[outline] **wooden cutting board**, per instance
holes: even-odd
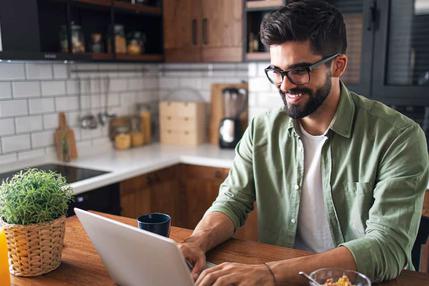
[[[221,83],[215,83],[211,85],[211,100],[209,130],[209,143],[218,145],[219,141],[219,125],[220,121],[224,116],[224,106],[222,94],[222,90],[225,88],[235,88],[239,89],[242,88],[248,90],[248,83],[227,83],[229,84]],[[240,117],[243,128],[247,128],[248,118],[248,110],[247,108],[241,113]]]
[[[73,130],[67,126],[66,117],[64,112],[59,112],[59,127],[56,129],[54,137],[56,149],[57,156],[58,160],[63,161],[72,160],[77,158],[77,152],[75,136]],[[68,154],[68,159],[67,157]]]

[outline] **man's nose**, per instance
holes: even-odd
[[[297,85],[290,81],[288,77],[286,76],[285,76],[282,82],[279,87],[282,92],[287,92],[287,91],[292,89],[293,88],[297,87]]]

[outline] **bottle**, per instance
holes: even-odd
[[[7,247],[6,236],[4,231],[3,228],[0,228],[0,285],[5,286],[10,286],[10,277],[8,259],[8,252]]]

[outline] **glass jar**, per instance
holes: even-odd
[[[80,25],[72,24],[71,27],[71,35],[72,49],[72,53],[84,53],[85,51],[85,44],[84,37],[81,26]]]
[[[133,31],[127,34],[127,50],[128,54],[135,55],[136,55],[144,53],[144,46],[146,38],[145,34],[139,31]]]
[[[123,25],[114,25],[114,39],[116,51],[116,53],[126,53],[126,43],[124,27]]]
[[[92,33],[91,36],[91,51],[94,53],[103,53],[104,51],[103,38],[101,33]]]

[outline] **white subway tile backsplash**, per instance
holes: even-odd
[[[18,152],[18,160],[34,159],[35,158],[44,157],[45,155],[45,150],[43,149],[34,149],[36,150]]]
[[[0,136],[15,134],[15,126],[14,121],[12,118],[8,118],[6,119],[0,119]]]
[[[19,63],[0,63],[0,80],[16,80],[25,79],[25,73],[24,64]]]
[[[276,87],[269,82],[266,78],[262,77],[257,77],[259,78],[254,78],[250,80],[249,81],[249,91],[252,92],[257,92],[262,91],[264,92],[275,91]]]
[[[55,109],[54,103],[54,99],[52,98],[39,98],[37,99],[30,99],[29,102],[29,106],[30,114],[36,114],[53,112]]]
[[[128,90],[133,90],[131,91],[139,90],[143,89],[143,85],[144,79],[142,78],[130,78],[132,79],[128,79]]]
[[[50,146],[54,144],[54,130],[50,130],[48,131],[36,132],[31,134],[31,142],[32,148],[45,147]]]
[[[229,82],[236,83],[242,80],[265,79],[265,75],[258,76],[259,70],[258,64],[197,64],[161,65],[174,69],[190,69],[185,71],[160,72],[160,64],[87,64],[29,63],[0,64],[0,165],[4,159],[12,161],[55,154],[53,133],[58,126],[58,111],[66,111],[68,124],[74,130],[78,148],[111,148],[106,125],[93,130],[81,129],[78,118],[91,112],[95,114],[103,110],[106,104],[105,95],[108,96],[107,104],[109,113],[120,115],[128,115],[136,111],[136,103],[144,103],[155,102],[169,95],[171,100],[178,96],[183,100],[210,100],[211,84]],[[259,104],[258,95],[271,93],[271,89],[259,87],[251,93],[251,105],[255,107]],[[110,78],[109,90],[106,94],[104,78]],[[257,106],[259,111],[269,108],[268,103]],[[209,67],[229,69],[226,71],[211,71]],[[256,69],[253,73],[247,72],[246,67]],[[79,105],[79,94],[82,94],[81,109]],[[88,72],[77,73],[77,68]],[[18,139],[23,142],[15,144]]]
[[[22,99],[18,100],[12,100],[0,101],[0,117],[8,117],[24,115],[28,114],[28,111],[27,100],[23,100]]]
[[[264,71],[266,67],[270,65],[270,62],[266,61],[268,62],[261,62],[257,64],[257,76],[261,77],[266,78],[266,76],[265,71]]]
[[[0,100],[3,99],[7,99],[12,97],[12,93],[11,84],[10,82],[0,82]]]
[[[55,105],[56,111],[66,111],[77,110],[79,106],[78,105],[78,97],[76,96],[67,96],[65,97],[59,97],[55,98]]]
[[[41,84],[42,95],[45,96],[52,96],[65,95],[66,93],[66,89],[65,82],[63,81],[43,81]]]
[[[155,90],[153,89],[157,90],[159,86],[159,82],[158,77],[149,76],[144,78],[140,77],[142,78],[142,82],[143,86],[141,88],[145,89],[146,90],[148,89]]]
[[[81,137],[83,140],[87,139],[91,139],[100,137],[102,134],[102,130],[99,128],[95,129],[82,129],[81,132]]]
[[[80,115],[79,112],[75,111],[71,112],[67,112],[66,115],[67,122],[68,126],[72,128],[73,127],[79,126],[79,119]]]
[[[68,76],[68,65],[64,64],[53,64],[53,70],[54,78],[57,79],[66,79]]]
[[[16,98],[40,97],[40,82],[38,81],[20,81],[18,82],[14,82],[12,83],[13,93],[13,97]]]
[[[136,102],[141,103],[149,102],[158,100],[158,93],[154,91],[148,91],[145,90],[141,91],[136,91],[135,100]]]
[[[159,80],[159,88],[162,89],[177,89],[179,86],[179,79],[174,77],[161,77]]]
[[[40,63],[42,64],[36,63],[28,63],[24,66],[26,66],[26,73],[27,79],[52,79],[52,65],[50,64]]]
[[[66,82],[66,86],[67,94],[71,95],[78,94],[80,90],[79,89],[80,85],[78,80],[67,80]]]
[[[179,84],[180,88],[186,88],[197,89],[201,89],[202,87],[202,80],[199,78],[182,78],[179,80]]]
[[[108,102],[108,106],[110,107],[114,106],[118,106],[120,103],[120,95],[116,93],[109,93],[107,101]]]
[[[111,79],[110,82],[110,90],[114,92],[122,91],[126,91],[127,89],[127,79]]]
[[[59,123],[58,122],[58,114],[56,113],[52,113],[50,114],[44,114],[43,117],[43,128],[46,129],[52,129],[57,128]]]
[[[19,133],[26,133],[35,131],[39,131],[43,129],[42,118],[41,114],[36,116],[17,117],[15,118],[16,132]]]
[[[31,146],[30,141],[30,136],[27,134],[22,134],[24,135],[19,135],[3,137],[1,138],[2,144],[2,151],[3,153],[7,153],[19,151],[26,150],[30,149]]]

